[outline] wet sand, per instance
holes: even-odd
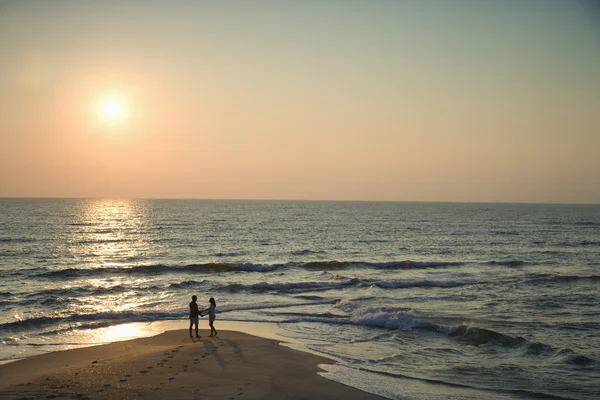
[[[165,332],[156,336],[125,341],[40,355],[0,365],[0,399],[178,399],[342,399],[346,400],[382,398],[318,376],[319,364],[333,364],[333,360],[281,346],[277,340],[258,337],[235,331],[220,330],[217,338],[208,338],[209,331],[202,330],[200,339],[190,338],[187,330],[178,329]]]

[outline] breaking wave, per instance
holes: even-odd
[[[350,315],[350,324],[397,330],[406,330],[421,329],[435,332],[458,341],[464,344],[476,346],[483,345],[489,345],[518,350],[522,356],[550,358],[555,361],[577,366],[587,366],[597,363],[597,360],[578,353],[570,349],[558,349],[550,345],[531,341],[519,336],[513,336],[486,328],[475,326],[470,324],[446,325],[428,321],[417,315],[414,311],[395,307],[363,307],[347,299],[342,299],[333,306]]]

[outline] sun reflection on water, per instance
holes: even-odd
[[[149,251],[148,233],[149,229],[147,203],[142,200],[118,199],[90,199],[81,203],[71,225],[75,229],[71,231],[69,251],[73,257],[87,263],[92,258],[95,265],[122,265],[127,260],[134,260]]]

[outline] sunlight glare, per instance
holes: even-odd
[[[104,110],[104,115],[109,118],[117,118],[122,115],[123,111],[123,104],[120,102],[116,100],[108,100],[104,105],[103,112]]]
[[[100,101],[98,109],[98,116],[101,121],[105,123],[115,123],[123,120],[126,118],[127,110],[126,101],[122,98],[114,96]]]
[[[145,326],[141,323],[126,323],[119,325],[115,325],[90,331],[90,332],[95,338],[94,343],[108,343],[113,342],[133,339],[145,336]]]

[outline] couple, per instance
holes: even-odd
[[[189,305],[190,309],[190,319],[189,334],[192,338],[192,326],[195,325],[196,338],[200,338],[198,331],[199,316],[204,316],[206,312],[209,316],[209,324],[211,329],[211,333],[208,337],[213,337],[217,335],[217,331],[214,327],[215,313],[216,304],[215,299],[211,297],[209,301],[210,305],[207,309],[200,311],[199,312],[198,305],[196,302],[197,296],[193,294],[192,299]]]

